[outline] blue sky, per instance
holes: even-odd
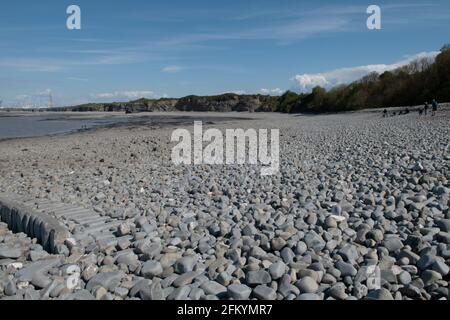
[[[93,101],[125,101],[139,97],[178,97],[191,94],[210,95],[226,92],[278,94],[288,89],[306,91],[316,84],[331,86],[338,83],[352,81],[356,77],[373,70],[381,72],[404,63],[416,56],[433,57],[444,43],[450,42],[450,2],[446,0],[416,1],[377,1],[370,3],[363,1],[236,0],[218,1],[214,0],[164,1],[133,0],[123,1],[89,0],[58,0],[36,1],[15,0],[2,3],[0,14],[0,98],[5,106],[20,106],[45,104],[50,89],[57,105],[68,105]],[[366,8],[371,4],[378,4],[382,10],[382,30],[371,31],[366,28]],[[66,8],[72,4],[80,5],[82,15],[82,30],[68,30],[66,26]]]

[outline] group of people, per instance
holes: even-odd
[[[419,115],[427,115],[428,111],[430,107],[428,103],[429,102],[425,102],[425,103],[424,107],[419,109]],[[432,110],[432,116],[436,116],[435,115],[438,109],[438,105],[439,106],[436,100],[434,99],[432,102],[431,106]]]
[[[428,102],[425,102],[425,104],[423,108],[419,108],[418,113],[419,111],[419,115],[427,115],[430,108],[430,106]],[[434,99],[432,100],[431,107],[432,111],[430,115],[435,116],[439,106],[438,102]],[[406,110],[400,111],[399,110],[398,115],[407,114],[411,113],[410,112],[409,108],[404,109]],[[383,112],[383,116],[384,118],[389,116],[388,113],[387,109],[384,109]],[[395,112],[391,115],[395,116],[398,114]]]
[[[393,112],[391,115],[391,116],[402,115],[406,115],[410,113],[410,112],[409,108],[405,108],[404,110],[400,110],[397,114],[397,112]],[[385,118],[390,116],[389,115],[387,109],[384,109],[383,113],[383,117]]]

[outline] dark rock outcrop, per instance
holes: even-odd
[[[93,103],[69,107],[54,109],[51,111],[69,111],[86,112],[90,111],[107,112],[125,112],[129,113],[146,112],[188,111],[211,112],[228,112],[232,111],[245,112],[269,112],[276,111],[278,101],[277,97],[261,95],[241,95],[229,93],[215,96],[189,96],[178,99],[171,99],[165,98],[156,100],[143,98],[138,100],[128,102],[98,103]]]
[[[230,93],[214,96],[189,96],[179,99],[175,107],[178,111],[205,111],[228,112],[234,111],[243,112],[251,112],[274,111],[277,105],[277,98],[275,97],[259,95],[239,95]]]

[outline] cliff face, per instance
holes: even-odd
[[[170,111],[175,111],[175,106],[178,100],[176,99],[163,99],[155,100],[141,99],[127,104],[122,104],[126,111],[133,112],[151,112]]]
[[[111,103],[94,103],[58,109],[61,111],[74,111],[85,112],[89,111],[112,112],[128,112],[132,113],[137,112],[147,112],[170,111],[176,111],[175,106],[178,100],[176,99],[161,99],[157,100],[143,99],[139,99],[139,100],[122,103],[117,102]]]
[[[256,95],[223,94],[223,95],[204,97],[206,96],[188,96],[180,99],[175,106],[176,109],[180,111],[207,111],[228,112],[235,111],[242,112],[246,111],[250,112],[273,111],[275,110],[277,102],[277,98],[268,96]]]
[[[251,112],[268,112],[275,111],[277,107],[278,98],[269,96],[257,95],[248,95],[225,94],[216,96],[189,96],[179,99],[164,99],[152,100],[143,98],[138,100],[124,103],[115,102],[113,103],[94,103],[58,109],[53,109],[53,111],[77,111],[84,112],[89,111],[112,112],[130,112],[128,113],[141,112],[176,111],[225,112],[237,111],[242,112],[246,111]]]

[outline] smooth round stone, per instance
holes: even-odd
[[[336,278],[332,275],[328,273],[325,273],[323,277],[321,283],[328,284],[332,285],[333,284],[337,282]]]
[[[369,239],[371,239],[378,243],[379,242],[381,242],[384,238],[383,232],[381,230],[377,229],[372,229],[374,230],[369,231],[366,237]]]
[[[338,261],[335,266],[341,273],[343,277],[349,276],[353,277],[356,276],[357,272],[357,270],[349,263],[343,262],[345,261]]]
[[[269,267],[269,272],[273,280],[277,280],[280,278],[285,274],[286,266],[283,262],[279,261],[274,263]]]
[[[439,273],[435,271],[431,270],[427,270],[422,273],[422,277],[421,277],[425,285],[426,286],[430,285],[436,282],[437,281],[442,279],[442,275]]]
[[[296,254],[299,255],[303,255],[307,250],[307,246],[303,241],[299,241],[296,246],[295,251]]]
[[[281,252],[280,254],[284,262],[288,264],[294,261],[295,255],[293,251],[288,247],[285,247]]]
[[[23,253],[22,250],[18,249],[4,247],[0,247],[0,259],[6,259],[10,258],[13,259],[17,259],[21,257]]]
[[[437,260],[433,263],[432,268],[433,270],[439,273],[444,277],[445,276],[450,272],[450,268],[443,259],[439,257],[439,258],[435,259]]]
[[[108,292],[107,291],[104,287],[98,286],[93,289],[93,294],[96,300],[100,300],[104,298]]]
[[[391,293],[387,289],[383,288],[379,289],[370,291],[366,298],[369,300],[394,300],[394,299]]]
[[[283,239],[279,237],[275,238],[274,238],[271,242],[272,249],[276,251],[280,251],[282,249],[286,246],[286,241]]]
[[[227,287],[228,296],[236,300],[246,300],[249,298],[252,291],[249,287],[243,284],[232,284]]]
[[[436,222],[436,226],[440,228],[441,231],[446,232],[450,232],[450,219],[443,219]]]
[[[193,271],[194,266],[196,262],[196,259],[192,256],[186,256],[188,257],[183,257],[179,259],[175,262],[174,268],[176,273],[182,274],[188,272]]]
[[[258,285],[253,291],[253,295],[257,298],[261,300],[276,300],[277,296],[275,290],[265,285]]]
[[[7,296],[12,296],[16,294],[17,293],[17,289],[16,284],[12,281],[8,281],[4,289],[4,294]]]
[[[368,290],[367,286],[366,286],[362,284],[358,283],[353,287],[352,294],[352,295],[358,299],[361,299],[368,295]]]
[[[304,242],[306,243],[307,247],[315,251],[315,252],[319,252],[320,251],[325,247],[326,243],[320,235],[313,231],[311,231],[306,234],[304,238]]]
[[[172,285],[175,287],[180,287],[185,286],[191,284],[194,279],[198,276],[198,273],[193,271],[191,272],[185,273],[179,276],[173,281]],[[176,277],[176,273],[171,275],[175,275]]]
[[[338,283],[333,286],[327,291],[328,295],[335,299],[339,300],[343,300],[347,299],[348,296],[345,291],[346,288],[344,284],[342,283]]]
[[[322,300],[319,295],[312,293],[304,293],[306,294],[302,294],[297,297],[296,300],[311,301],[317,301]]]
[[[182,287],[174,289],[174,291],[172,287],[167,288],[163,291],[166,291],[166,289],[169,289],[167,290],[171,292],[168,294],[167,295],[167,300],[186,300],[191,290],[192,289],[188,286],[184,286],[186,287]]]
[[[114,290],[114,294],[122,298],[125,298],[128,294],[129,290],[125,288],[121,287],[116,287]]]
[[[327,229],[332,228],[337,228],[338,225],[336,220],[333,217],[329,216],[328,216],[325,221],[325,225]]]
[[[269,273],[263,270],[258,270],[260,271],[253,271],[247,272],[246,277],[246,282],[250,285],[255,285],[266,284],[271,282],[271,277]]]
[[[383,245],[390,253],[395,252],[403,248],[404,245],[400,239],[396,237],[391,237],[384,240]]]
[[[308,276],[303,278],[295,285],[300,289],[301,294],[302,293],[315,293],[317,292],[319,287],[316,281],[311,277]]]
[[[52,282],[52,280],[46,276],[38,273],[34,275],[32,280],[31,283],[37,288],[45,288],[51,284]]]
[[[218,283],[214,281],[205,281],[201,286],[201,287],[207,295],[211,295],[218,296],[223,294],[227,292],[227,288]]]
[[[411,276],[408,272],[404,271],[398,275],[398,279],[400,283],[404,285],[408,285],[412,280]]]
[[[98,271],[98,267],[96,265],[90,264],[92,265],[88,265],[83,271],[82,274],[82,278],[87,282],[94,276],[96,275]]]
[[[342,213],[342,207],[340,205],[336,205],[332,207],[331,211],[333,215],[340,216]]]
[[[315,225],[317,222],[317,215],[313,212],[309,214],[306,220],[307,223],[311,225]]]
[[[127,235],[132,232],[131,231],[129,224],[125,223],[124,223],[120,225],[118,229],[119,236],[123,236]]]
[[[426,270],[435,262],[437,257],[436,256],[435,252],[431,251],[429,251],[421,256],[419,260],[417,262],[417,266],[422,270]]]
[[[313,278],[316,282],[320,282],[320,280],[322,277],[321,271],[317,271],[310,269],[302,269],[304,270],[300,270],[297,274],[299,279],[306,278],[304,277],[309,277]]]

